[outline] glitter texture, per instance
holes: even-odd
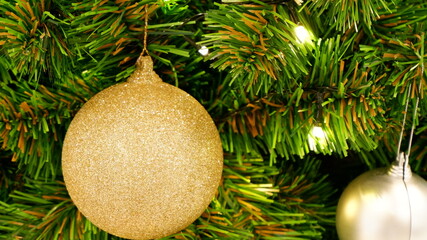
[[[154,71],[150,57],[139,57],[136,70],[127,82],[115,85],[100,92],[87,102],[77,114],[70,125],[64,141],[62,160],[63,174],[67,189],[73,201],[81,212],[98,227],[114,235],[130,239],[153,239],[167,236],[185,228],[200,216],[213,198],[221,178],[223,163],[223,154],[219,134],[211,118],[204,108],[192,97],[178,88],[162,82]]]

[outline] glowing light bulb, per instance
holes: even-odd
[[[323,129],[319,126],[314,126],[309,134],[308,139],[309,143],[309,147],[311,151],[316,151],[316,152],[321,149],[322,150],[326,149],[328,146],[328,141],[327,136]]]
[[[207,56],[209,53],[209,49],[205,46],[201,46],[199,50],[197,51],[203,56]]]
[[[318,138],[326,138],[326,135],[322,128],[318,126],[314,126],[312,130],[312,133],[313,137]]]
[[[297,37],[300,43],[302,43],[307,42],[311,40],[310,34],[307,29],[303,26],[297,26],[294,30]]]

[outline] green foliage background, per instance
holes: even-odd
[[[148,50],[155,62],[155,69],[163,80],[188,92],[203,104],[218,126],[225,154],[223,180],[212,203],[201,217],[186,229],[164,239],[337,239],[334,224],[335,207],[340,194],[349,181],[365,170],[386,166],[396,157],[398,136],[401,129],[406,100],[410,100],[402,150],[406,149],[410,125],[414,122],[417,126],[410,159],[413,171],[426,176],[426,153],[427,107],[424,64],[427,21],[427,3],[422,0],[322,0],[290,1],[268,0],[168,0],[114,0],[83,0],[79,2],[60,0],[0,0],[0,239],[119,239],[99,229],[84,218],[70,200],[61,177],[61,148],[67,127],[80,107],[99,91],[126,79],[135,69],[134,64],[143,48],[145,16],[149,16],[148,35]],[[311,151],[308,142],[309,133],[314,125],[323,127],[328,137],[328,146]],[[302,25],[310,32],[311,40],[304,42],[298,40],[294,28]],[[202,44],[210,49],[208,57],[201,56],[197,51]],[[416,97],[421,98],[417,117],[413,116]]]

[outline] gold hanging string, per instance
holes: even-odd
[[[143,49],[141,53],[136,62],[136,69],[128,79],[127,82],[144,83],[148,84],[149,83],[160,82],[162,81],[158,75],[157,75],[153,69],[153,61],[148,53],[147,46],[148,24],[148,9],[149,5],[146,3],[144,7],[145,11],[145,19],[144,32],[143,45]]]
[[[142,56],[146,54],[148,55],[147,44],[148,27],[148,4],[145,4],[145,20],[144,31],[143,48],[141,55]]]

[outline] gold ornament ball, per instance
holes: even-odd
[[[337,207],[336,224],[338,235],[340,240],[401,240],[405,239],[418,240],[427,240],[427,182],[419,176],[412,173],[408,166],[405,170],[405,175],[402,174],[404,168],[396,163],[389,168],[375,169],[362,174],[350,183],[341,196]]]
[[[84,105],[71,122],[64,141],[62,160],[64,180],[71,198],[80,211],[96,226],[116,236],[131,239],[152,239],[164,237],[184,229],[199,217],[213,199],[221,178],[223,163],[223,153],[219,135],[215,125],[206,110],[193,98],[183,91],[162,81],[153,70],[151,58],[141,56],[137,63],[137,69],[127,82],[115,85],[104,90],[97,94]]]

